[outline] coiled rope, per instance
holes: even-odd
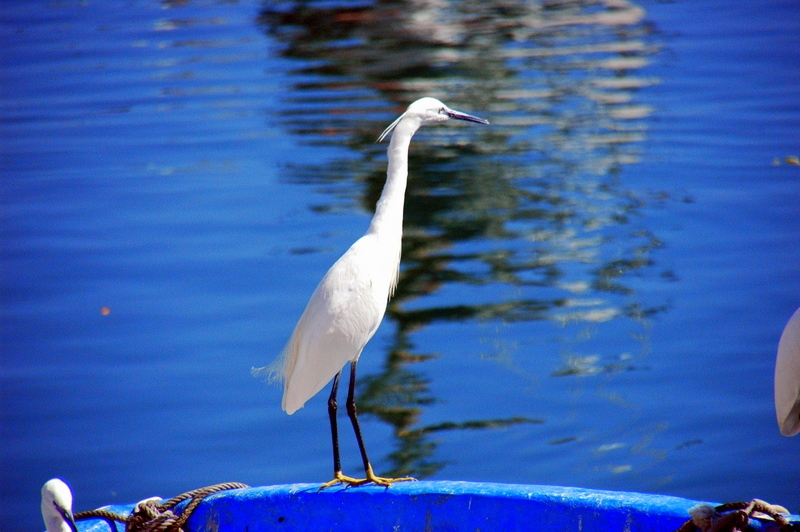
[[[100,519],[106,521],[113,532],[119,532],[116,526],[117,522],[124,524],[126,532],[183,532],[183,527],[194,511],[204,498],[216,492],[234,489],[249,488],[246,484],[231,482],[218,484],[193,490],[174,497],[165,502],[155,498],[141,501],[127,517],[107,510],[98,509],[76,513],[74,517],[76,521],[88,519]],[[173,511],[174,507],[188,499],[192,499],[177,516]]]

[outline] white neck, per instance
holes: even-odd
[[[376,205],[376,209],[367,233],[377,234],[379,236],[400,239],[402,234],[403,211],[408,172],[408,152],[411,139],[421,124],[416,120],[408,119],[402,119],[394,129],[387,152],[388,160],[387,179],[381,195]]]

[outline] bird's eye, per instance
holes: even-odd
[[[444,107],[443,107],[439,109],[438,114],[445,114],[446,110]]]

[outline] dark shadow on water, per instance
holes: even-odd
[[[377,2],[265,2],[258,21],[280,48],[280,55],[296,63],[280,119],[286,131],[320,148],[320,159],[288,167],[284,178],[330,191],[331,206],[319,210],[340,210],[342,204],[371,213],[385,181],[385,145],[375,145],[375,137],[411,102],[422,96],[435,96],[455,108],[490,119],[491,127],[433,127],[419,131],[411,148],[400,283],[386,313],[397,331],[381,371],[360,381],[359,410],[393,426],[397,449],[388,456],[392,475],[432,476],[446,463],[435,459],[438,433],[451,430],[490,429],[546,420],[522,417],[454,421],[420,426],[421,413],[435,402],[423,365],[438,354],[415,353],[413,334],[434,323],[473,321],[509,323],[547,320],[555,324],[586,323],[599,327],[625,319],[636,334],[647,335],[646,321],[666,308],[637,298],[632,280],[644,277],[660,279],[652,253],[664,244],[646,226],[642,208],[665,200],[642,197],[623,187],[619,177],[626,166],[638,163],[651,109],[637,101],[637,91],[658,82],[639,73],[657,49],[657,39],[646,22],[644,9],[633,3],[592,1],[502,2],[468,1],[455,3]],[[573,352],[551,376],[588,376],[644,369],[640,355],[597,357]],[[461,288],[469,288],[470,297],[454,297]]]

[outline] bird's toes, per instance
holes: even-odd
[[[371,478],[366,479],[378,485],[389,487],[393,484],[398,482],[413,481],[418,480],[412,477],[391,478],[387,478],[374,476]]]
[[[417,479],[410,477],[392,478],[380,477],[374,474],[371,469],[367,471],[366,478],[355,478],[344,475],[340,472],[336,472],[334,479],[321,485],[318,491],[340,484],[346,487],[355,486],[360,486],[371,483],[381,486],[388,487],[397,482],[416,481]]]
[[[333,486],[339,484],[346,486],[356,486],[368,482],[368,479],[358,479],[351,477],[345,475],[340,472],[336,472],[334,478],[332,480],[321,485],[318,491],[322,491],[322,490]]]

